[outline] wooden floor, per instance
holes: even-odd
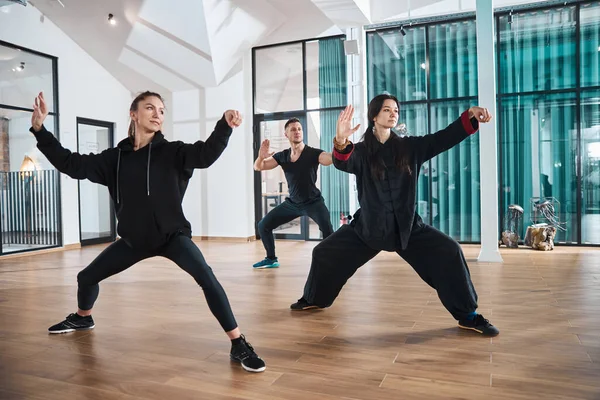
[[[561,247],[552,252],[538,252],[526,249],[502,250],[505,264],[469,263],[480,300],[480,311],[502,331],[492,339],[458,329],[431,289],[396,254],[382,253],[355,274],[331,309],[302,313],[289,312],[289,305],[301,295],[315,242],[283,242],[277,243],[282,268],[271,270],[252,270],[251,264],[264,256],[260,243],[200,242],[200,247],[228,294],[241,329],[268,365],[262,374],[250,374],[228,360],[229,342],[208,310],[201,292],[190,277],[162,257],[148,260],[102,283],[94,315],[97,328],[90,332],[48,336],[47,327],[63,319],[76,305],[76,273],[102,250],[102,246],[0,261],[0,399],[9,399],[370,399],[600,399],[600,249]],[[476,259],[478,246],[465,246],[468,260]]]

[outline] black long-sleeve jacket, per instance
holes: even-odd
[[[385,177],[381,180],[373,179],[370,170],[366,145],[362,142],[348,145],[343,151],[333,150],[333,164],[338,169],[356,175],[358,198],[361,207],[354,216],[355,229],[361,239],[372,248],[379,250],[394,251],[398,250],[398,243],[404,250],[409,240],[415,218],[416,198],[416,191],[419,172],[423,163],[456,145],[478,130],[478,121],[474,118],[470,119],[466,110],[460,117],[443,130],[423,136],[401,137],[402,145],[408,147],[410,172],[396,167],[394,164],[386,165]]]
[[[224,117],[216,125],[214,131],[206,141],[198,141],[193,144],[187,144],[180,141],[169,142],[160,131],[156,132],[151,142],[143,148],[135,151],[129,138],[122,140],[117,147],[108,149],[98,154],[83,155],[64,148],[52,134],[43,127],[38,133],[31,128],[37,140],[37,147],[57,170],[75,179],[87,179],[95,183],[107,186],[115,207],[118,223],[117,232],[133,248],[148,250],[156,249],[167,243],[173,235],[184,234],[191,238],[191,225],[183,215],[182,202],[189,181],[195,168],[207,168],[217,160],[227,146],[232,131]]]

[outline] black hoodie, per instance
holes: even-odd
[[[116,148],[110,148],[98,154],[81,155],[64,148],[52,134],[43,127],[38,133],[31,129],[37,140],[37,147],[57,170],[75,179],[87,179],[93,182],[107,186],[115,207],[118,223],[117,232],[133,248],[147,250],[156,250],[168,242],[173,235],[183,234],[191,238],[191,226],[183,214],[182,201],[189,181],[195,168],[207,168],[217,160],[227,146],[232,130],[223,117],[216,125],[215,129],[206,142],[198,141],[193,144],[187,144],[180,141],[169,142],[160,131],[156,132],[150,144],[134,152],[130,138],[123,139]]]

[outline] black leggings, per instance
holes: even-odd
[[[307,216],[313,220],[318,226],[322,234],[324,239],[330,236],[333,232],[333,228],[331,223],[329,210],[327,208],[322,197],[310,203],[301,205],[295,204],[286,199],[284,202],[276,207],[264,216],[258,224],[258,230],[267,254],[267,257],[273,259],[276,257],[275,252],[275,243],[273,233],[274,229],[301,216]]]
[[[464,319],[477,309],[477,295],[472,283],[469,270],[460,245],[452,238],[432,227],[425,225],[414,225],[406,250],[397,249],[397,253],[409,264],[428,285],[435,289],[442,303],[456,320]],[[343,225],[340,229],[313,249],[311,269],[304,290],[303,298],[312,304],[326,308],[332,304],[346,282],[357,270],[380,252],[370,247],[361,240],[355,231],[353,225]]]
[[[160,250],[153,253],[132,249],[121,239],[111,244],[89,265],[78,274],[78,307],[82,310],[91,310],[99,294],[99,282],[113,275],[120,273],[138,262],[154,256],[162,256],[174,262],[193,277],[203,290],[210,310],[217,319],[225,332],[235,329],[237,325],[227,297],[225,292],[205,260],[200,250],[189,237],[181,235],[172,238],[169,243]]]

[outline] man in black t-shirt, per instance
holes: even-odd
[[[285,174],[289,190],[289,195],[284,202],[273,209],[258,223],[258,230],[267,253],[265,259],[253,265],[254,268],[275,268],[280,265],[275,254],[275,246],[273,234],[273,229],[298,217],[306,215],[316,222],[325,239],[334,232],[330,219],[330,215],[320,191],[316,186],[318,165],[328,166],[332,164],[332,154],[306,145],[303,141],[302,125],[297,118],[292,118],[285,123],[285,135],[290,143],[290,148],[276,153],[269,152],[269,139],[262,142],[258,157],[254,164],[254,170],[259,171],[274,169],[280,164]]]

